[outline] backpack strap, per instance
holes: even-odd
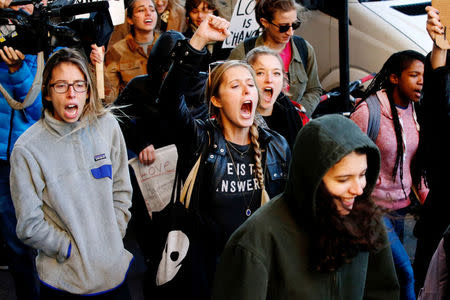
[[[375,143],[378,135],[380,126],[381,110],[381,106],[377,96],[375,95],[370,95],[366,100],[367,106],[368,104],[369,114],[369,118],[368,123],[367,134],[371,140]]]
[[[299,52],[299,53],[306,72],[308,65],[308,49],[305,41],[302,37],[294,35],[295,36],[292,36],[294,43]]]
[[[255,36],[248,38],[244,40],[244,48],[245,54],[246,54],[255,47],[257,37]]]

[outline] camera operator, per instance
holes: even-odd
[[[1,239],[5,240],[6,248],[5,258],[14,281],[17,299],[39,299],[39,283],[35,265],[35,252],[19,240],[16,234],[16,218],[10,192],[9,178],[10,168],[10,155],[15,143],[19,136],[40,118],[42,107],[41,95],[39,94],[31,105],[22,109],[12,108],[2,93],[0,93],[0,233]],[[21,51],[5,46],[0,50],[0,84],[17,102],[23,102],[32,85],[37,69],[37,55],[24,55]],[[15,10],[21,9],[29,14],[33,13],[34,6],[30,4],[10,7]],[[6,7],[10,4],[11,0],[0,0],[0,8]]]

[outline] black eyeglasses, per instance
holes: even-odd
[[[298,20],[297,21],[291,24],[287,25],[279,25],[275,24],[271,21],[269,21],[269,23],[277,27],[280,33],[284,33],[288,31],[292,27],[293,30],[295,30],[299,28],[302,22]]]
[[[56,93],[62,94],[67,92],[70,86],[72,86],[74,90],[75,91],[80,93],[83,92],[87,91],[87,82],[82,80],[77,80],[72,83],[68,84],[70,83],[64,81],[60,81],[49,85],[51,87],[53,87]]]

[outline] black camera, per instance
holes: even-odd
[[[108,1],[102,1],[86,3],[75,3],[64,0],[60,0],[49,2],[47,6],[42,5],[38,0],[29,0],[25,1],[12,1],[11,6],[18,5],[33,4],[34,8],[33,14],[29,14],[23,10],[4,9],[0,9],[0,47],[9,46],[20,51],[25,54],[36,54],[42,50],[47,57],[55,47],[72,47],[83,48],[88,56],[90,49],[90,45],[95,43],[99,46],[106,45],[113,30],[113,26],[108,9],[109,6]],[[78,19],[73,16],[89,13],[89,18],[84,18]]]

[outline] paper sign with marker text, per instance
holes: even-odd
[[[155,150],[155,161],[149,165],[144,165],[140,163],[139,159],[135,158],[130,159],[129,162],[133,169],[149,214],[152,218],[152,212],[156,212],[160,211],[166,207],[170,200],[175,178],[177,160],[178,156],[176,147],[172,144]]]
[[[239,0],[236,4],[234,8],[233,14],[230,22],[230,26],[229,30],[231,34],[227,38],[223,43],[223,48],[234,48],[238,44],[248,38],[254,36],[258,36],[260,25],[256,22],[254,8],[255,10],[255,0]]]

